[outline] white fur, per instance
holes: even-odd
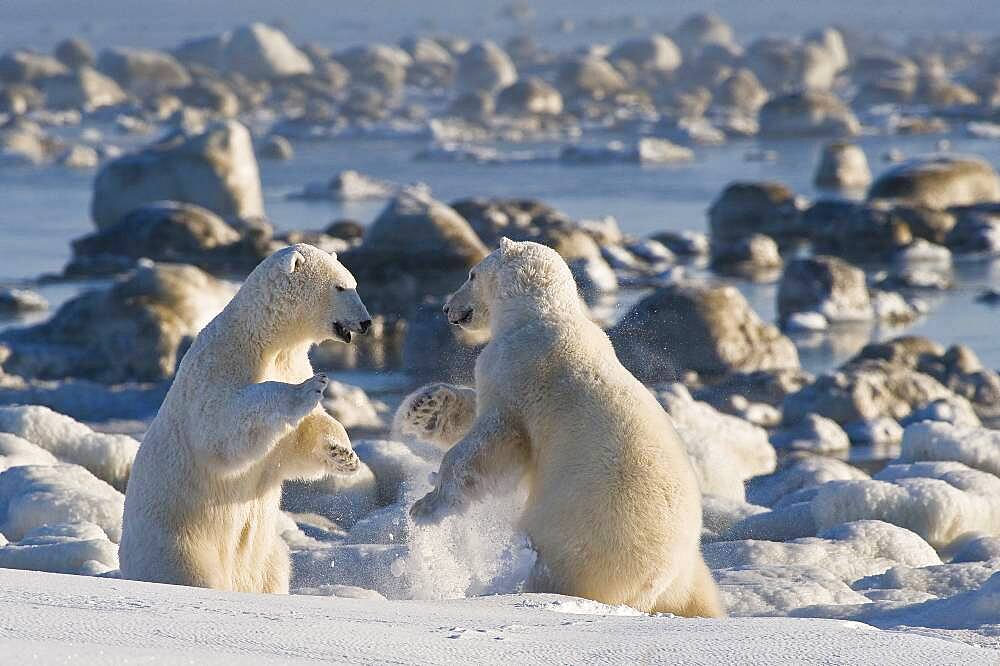
[[[245,591],[287,593],[289,575],[288,551],[277,530],[282,482],[287,479],[314,479],[333,471],[351,472],[359,465],[344,428],[318,406],[328,379],[314,374],[306,353],[313,343],[333,337],[335,322],[347,330],[362,331],[370,318],[358,296],[354,278],[334,257],[312,246],[300,244],[276,252],[253,271],[232,301],[199,335],[183,358],[172,386],[139,449],[127,487],[120,554],[122,575],[132,579]]]
[[[532,590],[581,596],[609,604],[626,604],[642,611],[711,616],[722,615],[717,589],[700,553],[701,503],[697,482],[684,448],[667,415],[648,390],[619,363],[605,333],[588,318],[568,267],[555,251],[534,243],[514,243],[503,239],[501,247],[472,270],[469,281],[451,297],[445,309],[451,323],[491,330],[492,339],[476,361],[476,391],[438,384],[419,391],[405,402],[397,422],[403,434],[412,434],[447,447],[436,488],[412,507],[416,521],[436,520],[449,512],[457,512],[494,487],[497,479],[510,473],[521,475],[530,491],[521,522],[538,553],[539,562],[528,584]],[[474,417],[464,412],[475,406]]]

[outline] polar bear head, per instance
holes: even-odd
[[[267,319],[268,328],[278,328],[284,338],[317,342],[333,338],[350,343],[353,333],[366,333],[371,324],[371,318],[357,292],[357,282],[350,272],[337,259],[336,255],[307,244],[300,243],[279,250],[263,261],[250,275],[241,290],[253,296],[257,316]]]
[[[555,313],[579,314],[583,306],[571,271],[561,256],[552,248],[533,242],[515,242],[502,237],[499,247],[472,269],[466,282],[446,300],[444,311],[450,323],[472,330],[491,329],[506,313],[531,311],[541,316],[548,316]]]

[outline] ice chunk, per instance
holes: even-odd
[[[900,565],[891,568],[883,574],[868,576],[857,581],[851,586],[856,590],[883,589],[897,589],[915,591],[942,598],[976,589],[1000,569],[1000,561],[989,562],[955,563],[916,568]]]
[[[798,490],[815,487],[832,480],[852,480],[869,479],[868,474],[844,462],[831,458],[806,455],[800,455],[793,458],[787,459],[777,471],[771,474],[752,478],[747,485],[747,500],[755,504],[772,506],[782,498]]]
[[[794,609],[821,604],[860,604],[868,601],[864,596],[853,590],[841,580],[820,566],[768,566],[745,567],[713,571],[727,611],[731,616],[777,616],[786,615]]]
[[[64,462],[80,465],[102,480],[120,490],[124,490],[139,443],[127,435],[98,433],[76,420],[45,407],[34,405],[0,407],[0,432],[7,432],[18,436],[48,451]]]
[[[20,541],[4,545],[0,550],[0,568],[21,569],[58,573],[92,575],[106,573],[118,568],[118,550],[116,545],[110,542],[100,526],[88,522],[66,524],[58,523],[41,526],[26,533]]]
[[[819,567],[846,582],[850,582],[867,575],[882,573],[895,564],[904,564],[916,567],[942,563],[934,550],[914,532],[880,521],[866,520],[844,524],[820,533],[819,537],[802,538],[784,543],[754,540],[718,542],[704,545],[703,550],[707,562],[712,569],[782,565],[787,566],[810,566]]]
[[[921,422],[909,426],[904,432],[899,462],[938,461],[956,461],[977,469],[1000,476],[1000,430],[991,430],[979,427],[962,427],[942,422]]]
[[[57,459],[49,452],[24,439],[8,433],[0,433],[0,471],[13,467],[24,465],[53,465],[58,463]]]
[[[21,540],[32,530],[42,526],[63,523],[90,522],[99,525],[109,539],[116,543],[120,540],[125,496],[80,466],[69,464],[52,465],[34,465],[15,467],[0,473],[0,530],[10,540]]]
[[[744,480],[773,471],[776,465],[776,453],[769,441],[765,430],[736,417],[721,413],[705,402],[695,401],[683,384],[675,384],[655,394],[670,415],[688,451],[703,493],[741,501],[745,499]]]

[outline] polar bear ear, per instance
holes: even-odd
[[[502,237],[499,242],[500,257],[504,259],[508,258],[516,253],[517,249],[517,243],[506,237]]]
[[[280,266],[283,271],[288,274],[294,273],[305,262],[305,258],[299,251],[294,251],[288,253],[281,258]]]
[[[330,251],[329,253],[331,257],[334,261],[337,261],[338,260],[338,256],[336,252],[334,251]]]

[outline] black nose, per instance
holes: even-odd
[[[363,334],[367,332],[371,326],[372,322],[369,318],[369,320],[364,320],[359,323],[360,331]]]

